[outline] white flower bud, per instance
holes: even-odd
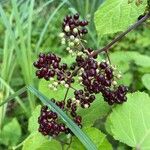
[[[84,104],[84,108],[89,108],[89,104]]]
[[[80,101],[80,100],[76,100],[76,103],[79,107]]]
[[[74,40],[75,38],[72,34],[70,37],[71,40]]]
[[[58,82],[54,82],[53,85],[56,86],[58,85]]]
[[[78,33],[78,29],[76,28],[74,28],[73,31],[74,33]]]
[[[96,72],[99,73],[99,69],[96,69]]]
[[[71,50],[69,50],[70,55],[72,53],[74,52]]]
[[[60,33],[59,36],[61,38],[63,38],[65,34],[64,33]]]
[[[65,26],[65,31],[68,32],[70,31],[70,27],[69,26]]]
[[[115,81],[112,82],[113,85],[117,85],[117,82]]]
[[[70,86],[67,84],[65,84],[65,87],[68,88]]]
[[[66,50],[69,51],[70,49],[70,47],[67,47]]]
[[[79,69],[83,72],[84,70],[84,68]]]
[[[67,44],[66,43],[66,42],[63,38],[61,41],[62,46],[63,45]]]
[[[74,42],[77,43],[79,43],[80,40],[77,38],[75,38]]]
[[[84,53],[82,52],[78,52],[77,55],[80,56]]]
[[[69,44],[70,47],[73,47],[74,45],[73,41],[72,43],[71,41]]]
[[[78,81],[79,79],[81,82],[82,78],[83,77],[78,77]]]
[[[120,79],[122,77],[121,74],[117,74],[117,78]]]
[[[65,81],[63,80],[59,82],[63,85],[65,84]]]

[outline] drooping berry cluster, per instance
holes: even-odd
[[[67,134],[72,133],[69,128],[66,127],[65,124],[60,121],[58,117],[56,112],[54,112],[51,110],[49,110],[47,106],[43,106],[41,109],[41,113],[38,119],[39,126],[39,130],[43,135],[56,136],[60,134],[60,133],[64,133]],[[79,127],[82,127],[82,117],[78,115],[77,114],[77,106],[76,101],[74,101],[70,99],[69,98],[65,104],[65,101],[57,101],[53,98],[50,100],[52,101],[61,109],[69,114],[70,114],[70,116]]]
[[[38,123],[40,124],[39,129],[39,133],[40,131],[43,135],[47,136],[46,135],[52,136],[56,136],[60,133],[62,132],[63,134],[63,132],[67,134],[70,132],[68,132],[69,130],[70,129],[66,128],[65,124],[61,123],[58,123],[58,118],[57,113],[50,110],[49,111],[47,106],[43,106],[41,109],[41,113],[39,118],[38,119]]]
[[[111,105],[115,103],[122,103],[126,100],[126,96],[127,88],[124,86],[123,85],[121,86],[124,92],[121,93],[121,97],[120,94],[120,85],[117,90],[115,83],[116,85],[116,81],[114,79],[114,73],[113,68],[106,62],[104,62],[98,63],[95,59],[91,58],[85,59],[82,57],[77,57],[77,59],[76,60],[79,67],[82,67],[83,71],[83,72],[81,75],[82,83],[84,86],[85,90],[89,91],[89,93],[94,93],[96,94],[101,92],[103,94],[105,101],[106,101]]]
[[[80,21],[79,18],[79,14],[76,14],[72,16],[68,15],[66,16],[62,25],[63,32],[64,32],[66,36],[70,36],[73,35],[74,37],[81,36],[88,33],[87,29],[84,27],[88,25],[88,21],[84,20]]]
[[[128,90],[126,86],[122,85],[118,86],[115,90],[112,90],[107,88],[103,88],[102,93],[103,96],[105,101],[109,103],[107,104],[113,105],[111,104],[118,103],[116,104],[121,104],[127,100],[126,94]]]

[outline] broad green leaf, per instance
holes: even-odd
[[[131,73],[124,73],[126,74],[122,74],[121,80],[120,78],[117,82],[120,84],[122,84],[128,86],[132,83],[132,78],[133,80],[132,76],[133,77]]]
[[[55,140],[51,140],[51,141],[46,142],[42,144],[41,145],[40,147],[35,150],[61,150],[62,148],[61,144],[59,144],[61,143]]]
[[[134,61],[135,64],[141,67],[146,67],[144,68],[149,67],[150,67],[150,57],[146,55],[143,55],[137,52],[133,51],[125,51],[127,52],[120,51],[116,51],[118,52],[111,53],[110,57],[113,63],[117,65],[120,64],[118,65],[122,65],[119,63],[123,63],[127,65],[128,64],[129,66],[129,62]],[[125,68],[127,69],[126,66]]]
[[[38,130],[39,125],[38,122],[38,118],[40,114],[41,107],[39,104],[39,107],[38,105],[32,113],[32,115],[29,119],[28,125],[28,129],[30,132],[31,133]]]
[[[0,143],[2,143],[6,145],[13,146],[14,146],[18,143],[21,136],[21,129],[20,125],[15,117],[11,122],[7,123],[3,128],[1,132],[0,130]]]
[[[121,105],[116,106],[110,116],[111,124],[111,131],[113,135],[114,138],[119,141],[137,149],[144,150],[150,149],[150,110],[149,112],[150,104],[150,99],[149,95],[143,92],[137,92],[129,94],[127,96],[128,99],[127,102]]]
[[[86,134],[90,137],[95,144],[97,146],[98,150],[112,150],[112,146],[111,145],[108,141],[105,134],[104,134],[99,130],[93,127],[89,127],[84,129],[83,129]],[[74,150],[86,150],[84,146],[80,142],[77,138],[73,138],[72,144],[71,145],[71,149]]]
[[[58,102],[59,101],[63,100],[66,92],[67,88],[63,87],[65,86],[59,85],[58,86],[56,91],[55,91],[49,88],[49,84],[53,83],[55,81],[47,81],[43,79],[43,80],[40,81],[39,86],[39,91],[41,92],[47,97],[51,99],[51,98],[55,98]],[[74,97],[74,91],[73,89],[69,89],[69,91],[67,97],[67,98]],[[79,89],[80,87],[79,83],[74,83],[73,86],[75,89]]]
[[[143,74],[142,81],[144,86],[149,90],[150,90],[150,74],[145,74],[144,76]]]
[[[31,134],[29,136],[25,141],[23,144],[23,146],[22,150],[50,150],[48,149],[56,150],[55,148],[59,148],[61,147],[59,142],[58,142],[54,140],[50,140],[37,131],[38,132],[34,132]],[[55,147],[54,146],[55,144]]]
[[[98,32],[99,35],[110,34],[125,30],[127,27],[131,25],[137,20],[138,16],[142,14],[145,11],[146,3],[147,5],[146,0],[143,0],[143,4],[138,7],[134,4],[136,3],[128,3],[128,0],[106,0],[99,8],[96,12],[95,15],[95,22],[96,28]]]
[[[84,108],[79,109],[78,113],[82,116],[82,122],[84,127],[88,126],[92,126],[97,119],[104,117],[104,115],[106,115],[110,109],[110,106],[105,102],[104,101],[101,95],[100,94],[96,96],[96,99],[91,105],[88,109],[82,109]]]

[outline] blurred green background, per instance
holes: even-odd
[[[38,89],[39,80],[35,77],[34,72],[35,71],[32,65],[36,59],[39,52],[46,52],[51,51],[67,59],[68,54],[60,43],[58,35],[61,31],[61,23],[65,15],[78,12],[82,18],[89,20],[89,36],[86,37],[87,42],[86,46],[95,49],[99,49],[105,45],[115,37],[115,35],[104,36],[98,38],[94,23],[94,13],[103,2],[104,0],[58,0],[1,0],[0,3],[0,102],[1,102],[15,92],[26,85],[32,85]],[[139,27],[134,31],[129,34],[117,45],[111,50],[110,58],[115,65],[117,65],[124,75],[123,79],[120,82],[130,86],[131,91],[139,90],[148,92],[147,86],[142,81],[143,75],[150,73],[150,67],[139,65],[135,61],[144,57],[150,56],[150,22]],[[27,127],[27,123],[32,111],[39,102],[34,96],[27,92],[16,98],[15,100],[0,108],[0,132],[4,125],[10,122],[13,118],[17,118],[22,134],[21,138],[16,142],[11,142],[8,138],[5,142],[0,138],[0,150],[7,149],[21,142],[28,134]],[[125,57],[125,51],[128,56],[135,55],[138,57],[130,58],[128,61]]]

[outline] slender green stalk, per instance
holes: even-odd
[[[0,76],[0,83],[4,85],[11,94],[12,94],[16,93],[14,91],[10,86],[11,85],[8,85]],[[28,111],[21,99],[17,96],[16,98],[15,98],[23,110],[27,113]]]
[[[36,49],[35,47],[36,50],[37,55],[39,51],[39,49],[41,44],[46,31],[48,27],[48,26],[53,18],[59,10],[67,1],[68,0],[65,0],[61,3],[60,4],[55,10],[49,17],[42,31],[41,32],[39,39],[36,45]]]

